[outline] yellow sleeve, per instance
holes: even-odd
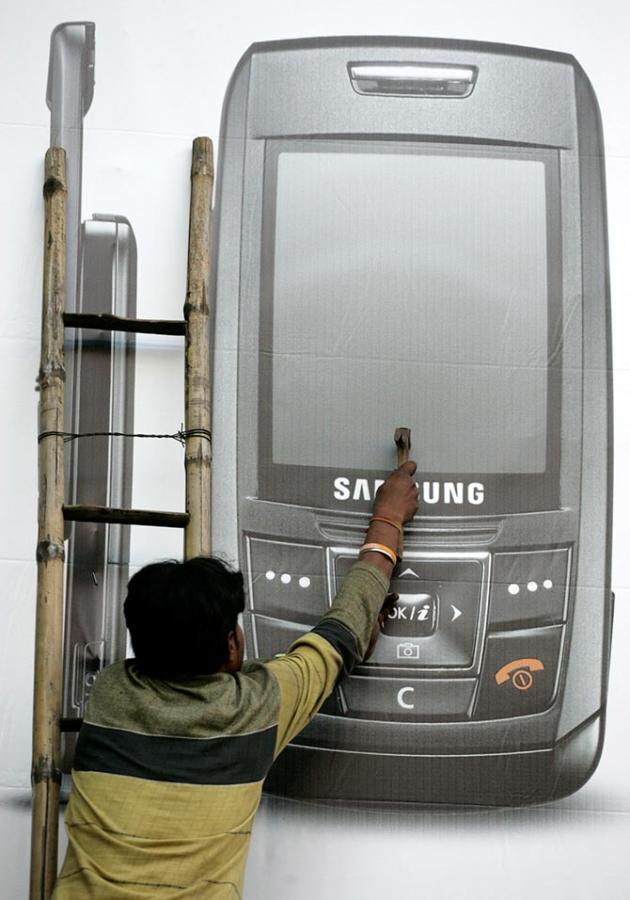
[[[275,757],[279,754],[293,738],[303,730],[332,691],[343,668],[343,658],[326,639],[314,633],[309,632],[294,642],[289,653],[275,658],[266,664],[277,680],[280,691],[280,700]]]
[[[346,576],[331,608],[315,627],[293,643],[288,653],[271,660],[267,665],[277,680],[280,691],[280,700],[276,756],[309,722],[332,691],[341,673],[347,673],[364,658],[373,626],[386,594],[389,582],[377,567],[358,561]]]

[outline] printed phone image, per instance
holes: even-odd
[[[64,714],[69,718],[82,716],[94,681],[101,668],[126,656],[126,630],[122,609],[128,577],[130,542],[130,526],[106,523],[71,523],[67,554],[64,666]],[[132,478],[132,443],[110,434],[133,432],[135,350],[135,334],[82,329],[75,349],[77,386],[74,415],[75,431],[81,434],[106,433],[102,436],[81,438],[75,455],[70,488],[79,503],[118,508],[131,508]],[[134,231],[124,216],[95,214],[81,226],[79,299],[81,312],[97,314],[105,312],[122,317],[135,317],[137,253]]]
[[[83,155],[83,121],[94,96],[95,26],[90,22],[65,22],[52,31],[46,97],[51,117],[51,145],[65,148],[67,165],[67,208],[66,313],[106,314],[134,318],[136,309],[137,247],[132,225],[123,215],[96,214],[82,222],[81,206]],[[66,404],[64,430],[71,434],[100,434],[68,442],[66,454],[66,503],[130,508],[132,489],[132,445],[109,432],[133,432],[135,336],[101,329],[65,329]],[[67,523],[63,717],[75,720],[82,716],[96,675],[103,666],[125,656],[126,632],[120,604],[128,577],[130,527],[101,523]],[[76,734],[63,734],[63,769],[70,772]]]
[[[325,613],[362,543],[376,489],[395,465],[394,430],[409,426],[420,494],[419,512],[405,530],[405,553],[391,584],[400,597],[370,659],[342,681],[315,719],[278,760],[265,784],[269,791],[298,798],[450,804],[519,804],[563,797],[583,785],[597,765],[603,742],[612,611],[610,584],[612,448],[610,332],[602,133],[597,103],[584,71],[570,55],[510,46],[429,39],[343,37],[254,44],[241,59],[228,88],[222,119],[214,227],[213,546],[245,572],[248,595],[245,622],[249,655],[268,657],[283,650]]]

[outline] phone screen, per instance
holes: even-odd
[[[273,250],[272,322],[268,352],[271,356],[272,403],[271,452],[273,464],[337,468],[389,469],[392,449],[374,442],[374,435],[390,436],[402,421],[422,438],[424,469],[436,473],[543,473],[547,463],[548,383],[548,259],[546,163],[517,152],[490,153],[475,149],[385,148],[382,144],[351,152],[344,149],[281,151],[277,156]]]

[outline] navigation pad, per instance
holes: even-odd
[[[404,563],[395,571],[390,588],[399,595],[398,603],[386,621],[373,655],[364,667],[370,670],[382,667],[403,669],[434,668],[466,668],[472,666],[480,616],[483,568],[480,561],[472,559],[423,559]],[[335,560],[335,573],[338,587],[357,558],[339,555]]]

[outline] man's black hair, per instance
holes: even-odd
[[[220,560],[209,557],[197,557],[184,562],[168,561],[147,565],[130,579],[124,607],[124,612],[137,664],[142,673],[155,677],[191,677],[215,673],[228,660],[228,634],[236,629],[238,615],[244,608],[243,574],[232,570]]]

